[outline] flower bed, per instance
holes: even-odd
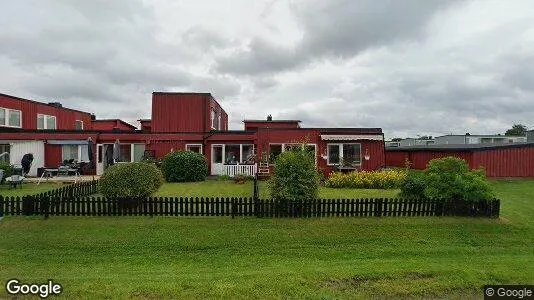
[[[385,171],[366,171],[352,172],[344,174],[339,172],[332,173],[326,181],[324,186],[332,188],[357,188],[380,189],[390,189],[399,188],[406,178],[406,172],[398,170],[389,170]]]

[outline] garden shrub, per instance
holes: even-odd
[[[406,174],[405,180],[401,183],[400,188],[400,192],[399,196],[402,198],[414,199],[425,198],[425,190],[427,183],[426,175],[423,171],[413,170],[409,170]]]
[[[315,159],[308,151],[297,149],[282,152],[275,161],[274,168],[274,172],[269,184],[271,197],[276,200],[286,200],[301,201],[315,199],[318,197],[319,175],[315,165]]]
[[[201,154],[191,151],[176,151],[168,154],[163,158],[162,167],[163,174],[167,182],[189,182],[204,181],[208,174],[208,166],[205,157]]]
[[[5,179],[6,178],[12,175],[13,175],[13,166],[8,163],[0,163],[0,169],[4,170],[4,175],[2,179],[1,178],[2,183]]]
[[[155,192],[163,183],[163,176],[160,170],[155,166],[156,165],[138,162],[140,163],[126,163],[116,164],[108,168],[101,177],[99,181],[100,192],[107,198],[132,198],[137,199],[149,196]]]
[[[425,196],[430,198],[454,200],[463,200],[471,202],[475,201],[492,199],[494,195],[488,182],[483,169],[470,171],[469,167],[465,161],[459,158],[451,157],[435,159],[430,161],[425,172],[427,179],[427,185],[425,189]]]
[[[364,171],[352,172],[344,174],[339,172],[332,173],[326,181],[325,186],[333,188],[358,188],[381,189],[391,189],[400,187],[406,177],[406,172],[398,170],[388,170],[384,171]]]

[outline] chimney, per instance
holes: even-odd
[[[59,102],[49,102],[48,105],[59,108],[62,108],[62,104]]]
[[[267,116],[267,121],[272,121],[272,116],[270,115]]]
[[[92,114],[91,115],[91,120],[94,121],[96,120],[96,115]]]

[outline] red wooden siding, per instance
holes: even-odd
[[[152,132],[204,132],[207,118],[206,114],[207,108],[205,94],[182,94],[160,93],[154,93],[152,104]]]
[[[44,166],[48,168],[57,168],[62,162],[62,145],[57,145],[45,144],[45,162]]]
[[[0,94],[0,107],[4,108],[21,110],[22,126],[23,129],[37,129],[37,115],[42,114],[56,116],[56,126],[58,130],[74,130],[76,127],[76,121],[79,120],[83,122],[84,130],[91,130],[91,115],[92,114],[65,108],[58,108],[47,104],[14,97],[6,95]]]
[[[151,120],[139,120],[139,121],[141,125],[141,130],[144,131],[151,131]]]
[[[484,167],[487,175],[490,177],[534,177],[534,147],[523,147],[521,148],[517,148],[495,149],[483,151],[478,151],[473,154],[473,165],[475,168]]]
[[[137,129],[132,125],[128,124],[120,120],[94,120],[92,126],[93,130],[97,130],[108,131],[117,128],[124,131],[131,131]]]
[[[480,167],[484,168],[488,177],[534,177],[534,145],[525,145],[521,147],[516,147],[484,149],[473,149],[469,151],[395,151],[393,150],[387,151],[386,156],[387,161],[386,165],[390,167],[404,167],[404,159],[407,158],[411,163],[411,167],[415,169],[425,169],[427,164],[431,159],[452,156],[464,159],[472,170]]]

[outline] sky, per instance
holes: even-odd
[[[136,125],[139,118],[150,118],[152,91],[211,92],[229,114],[231,129],[243,129],[242,119],[263,119],[270,113],[274,119],[300,119],[303,127],[381,127],[387,138],[452,134],[498,134],[518,123],[534,129],[534,1],[528,0],[278,0],[112,0],[73,1],[69,0],[0,0],[0,93],[46,102],[61,102],[64,106],[95,113],[99,119],[120,118]]]

